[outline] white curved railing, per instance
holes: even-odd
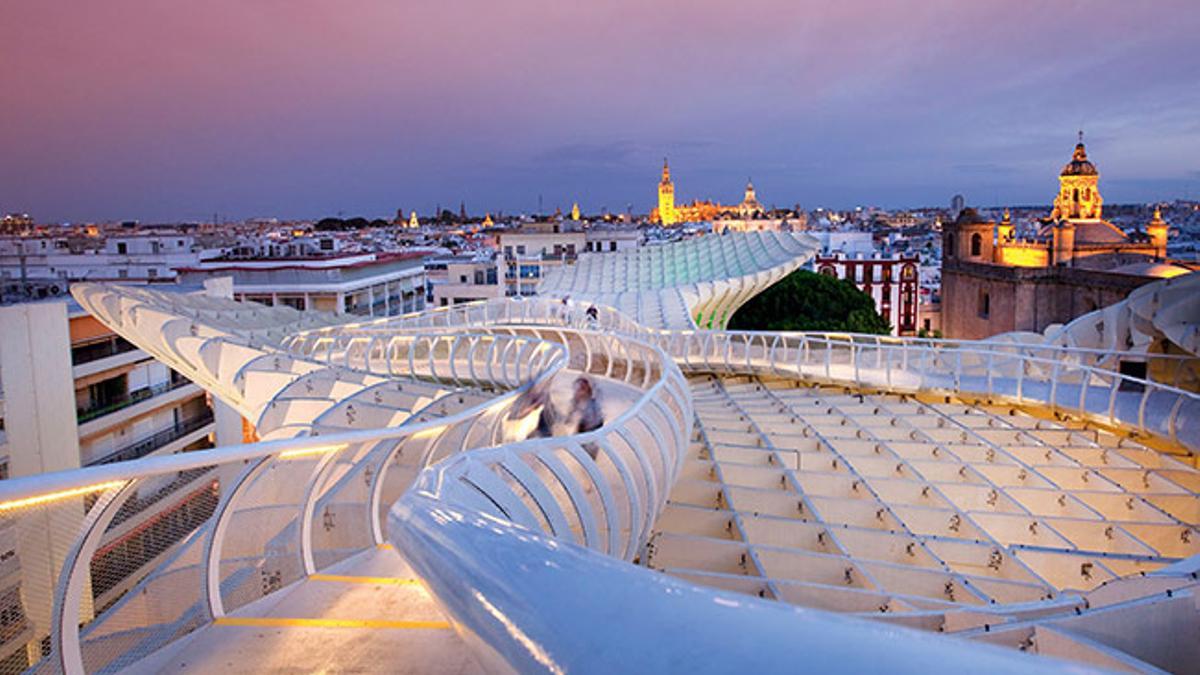
[[[124,296],[92,287],[89,299],[99,317],[137,345],[196,377],[262,422],[278,407],[298,405],[296,412],[263,426],[290,438],[0,482],[0,503],[26,529],[41,527],[67,545],[48,622],[51,652],[38,669],[68,672],[110,670],[131,664],[197,628],[348,556],[393,538],[457,623],[515,669],[558,670],[651,663],[664,638],[719,634],[735,625],[725,606],[780,640],[762,651],[774,658],[816,648],[822,660],[881,639],[892,646],[893,664],[947,668],[986,662],[997,669],[1055,665],[916,633],[772,605],[668,580],[645,570],[612,567],[611,560],[637,557],[678,473],[690,433],[693,407],[682,370],[769,373],[901,391],[929,390],[1036,401],[1125,424],[1131,394],[1140,395],[1138,428],[1180,439],[1194,434],[1192,404],[1176,390],[1099,369],[1000,351],[803,335],[647,330],[602,307],[591,320],[582,304],[544,302],[486,303],[396,319],[306,330],[274,316],[240,315],[238,331],[221,331],[145,292]],[[570,436],[506,443],[505,419],[529,382],[576,371],[636,392],[628,407],[597,431]],[[169,531],[170,543],[146,573],[113,568],[136,561],[114,554],[135,512],[156,508],[141,493],[186,479],[185,487],[207,497],[209,513]],[[367,415],[348,415],[335,395],[316,417],[296,402],[315,376],[351,389],[355,403],[388,406],[389,386],[412,386],[397,376],[514,390],[488,398],[471,391],[443,390],[423,406],[405,407],[399,426],[350,430]],[[696,662],[701,669],[727,669],[754,662],[761,650],[747,646]],[[577,634],[629,622],[613,634],[613,653],[600,656]],[[123,593],[103,606],[93,606],[93,585],[111,583]],[[824,662],[829,670],[865,665],[863,658]],[[205,300],[208,321],[223,315],[221,302]],[[796,628],[808,625],[822,637],[796,641]],[[589,626],[562,630],[571,615],[588,618]],[[273,387],[249,379],[281,374]],[[397,501],[388,531],[382,512]],[[436,336],[405,331],[442,328]],[[669,623],[668,606],[684,613]],[[1104,414],[1091,409],[1106,395]],[[436,405],[460,408],[440,415]],[[515,575],[506,587],[496,575]],[[612,605],[619,597],[637,608]]]
[[[358,551],[385,542],[379,514],[406,489],[415,473],[447,456],[465,499],[489,512],[620,558],[631,559],[644,542],[678,470],[690,425],[688,390],[677,369],[670,369],[634,405],[596,432],[576,437],[554,438],[502,445],[498,431],[518,390],[456,414],[397,427],[281,440],[142,460],[0,483],[0,501],[10,503],[102,487],[99,498],[88,509],[80,496],[53,501],[54,511],[74,508],[82,518],[55,595],[51,655],[41,669],[81,672],[127,666],[197,627]],[[94,620],[87,616],[88,574],[112,522],[144,482],[197,470],[205,470],[208,481],[221,476],[221,499],[204,525],[180,538],[178,549]],[[50,507],[35,506],[21,514],[28,519]],[[632,375],[639,367],[624,367]]]
[[[562,541],[471,507],[455,489],[445,489],[436,466],[389,511],[389,536],[453,621],[473,636],[474,652],[487,672],[549,673],[689,672],[694,673],[777,672],[808,668],[830,673],[895,672],[931,673],[940,672],[1034,673],[1092,672],[1077,664],[908,628],[853,618],[711,588],[702,588],[645,567],[628,565],[589,549],[564,545]]]
[[[1200,450],[1200,395],[1153,381],[1124,375],[1110,370],[1072,363],[1065,358],[1051,359],[982,348],[933,349],[923,345],[903,342],[860,342],[798,334],[699,332],[664,336],[659,342],[685,370],[728,372],[752,372],[811,379],[862,388],[904,392],[940,391],[967,398],[1002,399],[1022,404],[1027,403],[1164,438],[1193,450]]]
[[[966,397],[1004,399],[1020,404],[1033,403],[1058,411],[1168,439],[1195,451],[1200,449],[1200,394],[1161,381],[1125,375],[1103,365],[1125,358],[1149,363],[1151,369],[1174,383],[1199,381],[1200,359],[1178,355],[1118,352],[1049,345],[1024,345],[1001,341],[965,341],[847,334],[732,331],[666,330],[642,328],[611,308],[595,307],[595,319],[588,319],[589,304],[547,300],[489,301],[431,311],[424,315],[379,320],[356,325],[353,330],[368,333],[432,327],[452,327],[509,324],[593,325],[614,332],[634,335],[659,345],[685,370],[704,372],[750,372],[815,379],[836,384],[910,392],[937,391]],[[309,334],[343,330],[334,328],[314,331]]]
[[[470,384],[474,386],[515,387],[548,374],[559,361],[566,363],[567,351],[562,344],[520,336],[497,334],[462,333],[430,335],[358,336],[346,334],[284,340],[283,347],[293,354],[320,362],[392,377],[411,377],[455,384]]]
[[[476,302],[432,309],[419,314],[376,319],[345,326],[335,326],[304,331],[301,335],[343,333],[352,328],[356,334],[383,333],[432,327],[457,328],[515,324],[534,324],[600,330],[638,336],[660,344],[679,336],[722,334],[781,336],[793,341],[804,338],[882,348],[897,345],[942,353],[964,349],[1038,359],[1065,360],[1081,366],[1114,371],[1121,361],[1145,362],[1157,383],[1189,389],[1200,386],[1200,358],[1187,355],[1134,351],[1120,351],[1048,344],[1026,344],[1003,340],[963,340],[820,332],[717,331],[656,329],[642,326],[613,308],[573,300],[563,301],[541,298],[512,298]],[[595,319],[588,318],[589,309],[595,313]]]
[[[172,339],[171,320],[141,297],[108,315],[122,334],[195,373],[209,385],[240,393],[243,409],[263,397],[246,397],[247,380],[260,371],[289,375],[262,407],[261,422],[314,372],[358,386],[363,373],[392,373],[490,387],[522,386],[449,415],[433,417],[429,404],[398,427],[350,431],[324,414],[309,418],[312,435],[0,482],[0,503],[12,505],[22,523],[59,515],[58,536],[71,542],[54,595],[49,656],[37,668],[80,673],[129,665],[189,631],[349,555],[385,541],[380,513],[402,493],[420,470],[449,457],[446,486],[460,485],[462,497],[494,514],[626,560],[638,553],[677,473],[691,426],[690,394],[678,368],[657,348],[638,340],[573,330],[562,343],[498,331],[438,336],[332,337],[290,342],[294,354],[244,346],[225,334],[201,338],[208,328],[185,332],[201,344],[191,350]],[[120,527],[140,505],[139,490],[186,475],[217,501],[201,526],[183,525],[169,534],[172,545],[166,559],[127,585],[123,594],[93,617],[91,583],[114,566],[102,557],[119,544]],[[593,433],[506,444],[506,424],[513,402],[532,382],[562,373],[588,373],[602,390],[617,393],[622,385],[636,393],[622,412]],[[358,401],[366,405],[387,403],[387,389],[372,385]],[[272,428],[294,434],[295,426],[279,421]]]

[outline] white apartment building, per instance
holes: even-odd
[[[504,285],[500,283],[500,275],[497,259],[494,253],[484,254],[435,257],[426,260],[424,265],[427,285],[426,300],[435,307],[446,306],[479,300],[502,298],[505,294]]]
[[[423,262],[427,253],[392,254],[371,253],[292,258],[223,258],[207,260],[179,270],[180,282],[187,284],[197,284],[219,277],[232,277],[235,299],[253,301],[272,306],[282,304],[301,310],[307,309],[372,316],[390,316],[419,310],[425,308],[426,284]]]
[[[128,283],[151,283],[175,280],[177,268],[193,266],[202,261],[222,255],[220,250],[202,248],[192,234],[173,231],[152,231],[104,236],[71,235],[55,236],[0,236],[0,301],[18,301],[65,295],[71,282],[79,281],[118,281]]]
[[[504,260],[505,294],[526,296],[535,294],[539,281],[555,268],[574,263],[580,254],[619,252],[636,248],[642,242],[641,233],[636,230],[611,228],[568,229],[565,224],[551,222],[531,224],[515,230],[502,232],[499,236],[499,244]]]
[[[206,392],[112,332],[72,301],[45,301],[0,307],[0,478],[16,477],[213,447],[218,435],[214,409]],[[166,475],[139,487],[134,508],[104,534],[104,546],[92,562],[92,603],[102,607],[116,600],[132,586],[140,568],[159,559],[192,524],[202,522],[214,509],[218,494],[213,481],[193,472]],[[11,526],[12,521],[0,518],[0,672],[18,672],[41,655],[27,654],[26,644],[33,638],[33,623],[22,608],[33,606],[32,597],[53,587],[41,584],[41,571],[44,547],[21,543],[29,534]],[[224,409],[222,443],[240,443],[240,418]]]

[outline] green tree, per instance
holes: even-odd
[[[805,270],[796,270],[747,302],[731,318],[728,325],[731,330],[808,331],[838,331],[877,334],[888,334],[891,326],[876,312],[873,299],[847,281]]]

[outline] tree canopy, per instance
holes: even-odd
[[[796,270],[747,302],[731,318],[728,325],[731,330],[808,331],[835,331],[877,334],[888,334],[891,326],[876,311],[872,298],[847,281],[805,270]]]
[[[362,217],[355,217],[347,219],[328,217],[317,222],[314,228],[317,231],[345,231],[362,229],[370,227],[378,228],[387,227],[391,224],[382,219],[368,220]]]

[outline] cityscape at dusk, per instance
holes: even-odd
[[[1196,0],[604,1],[210,0],[202,3],[46,0],[1,8],[0,203],[0,675],[167,673],[533,673],[1196,673],[1200,658],[1200,41]]]

